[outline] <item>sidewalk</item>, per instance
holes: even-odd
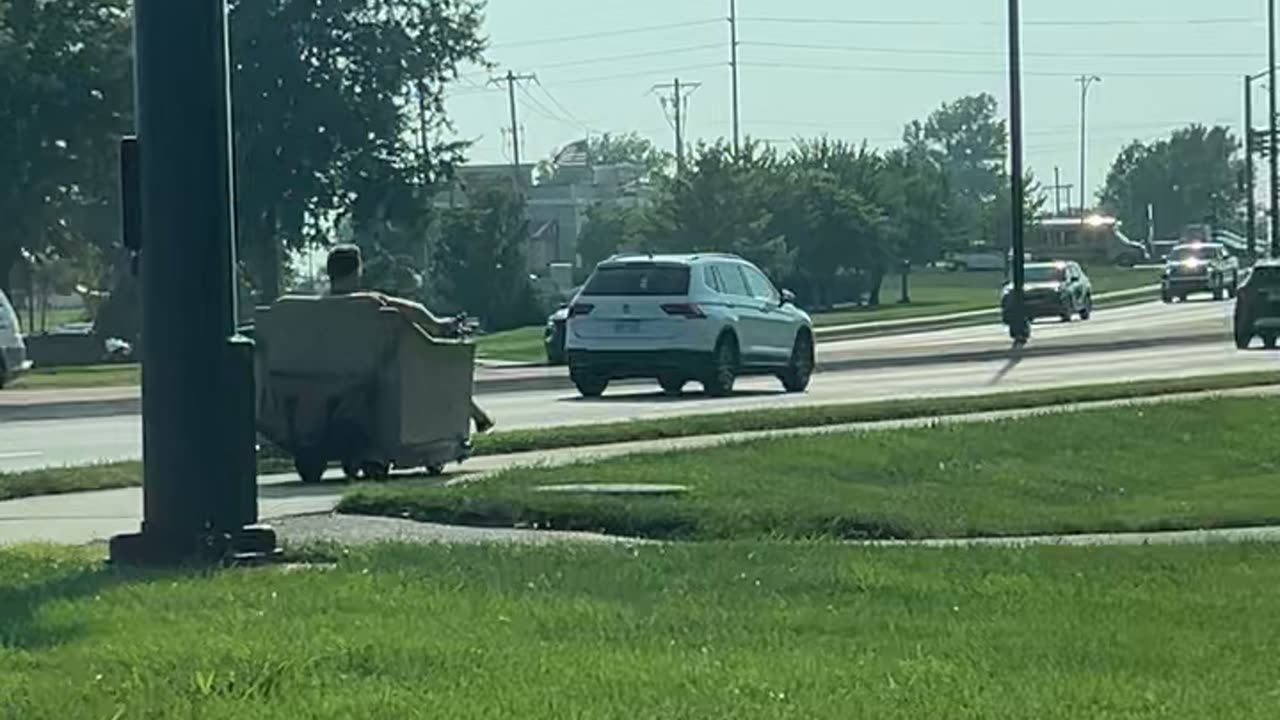
[[[1142,405],[1210,397],[1245,397],[1280,394],[1280,386],[1217,392],[1193,393],[991,412],[860,423],[826,427],[760,431],[543,451],[523,454],[474,458],[442,479],[407,475],[392,481],[398,483],[458,485],[482,481],[493,473],[517,467],[558,466],[627,455],[705,448],[768,438],[891,430],[947,423],[972,423],[1110,407]],[[135,487],[64,495],[40,496],[0,502],[0,546],[36,542],[78,545],[103,540],[115,534],[137,531],[142,516],[142,489]],[[259,514],[268,524],[278,519],[331,513],[349,487],[343,483],[304,486],[291,475],[274,475],[259,479]],[[457,529],[436,526],[429,534],[449,543],[464,535],[472,539],[489,531],[475,528]],[[1045,544],[1057,539],[998,539],[930,540],[938,545],[983,542],[1013,544],[1019,542]],[[1167,536],[1174,540],[1182,535],[1155,533],[1124,538]],[[493,538],[509,537],[509,532],[493,531]],[[342,473],[332,470],[328,478],[339,480]],[[1106,544],[1119,544],[1119,538]]]

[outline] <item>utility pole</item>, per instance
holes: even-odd
[[[1254,145],[1253,112],[1252,95],[1254,76],[1248,74],[1244,79],[1245,92],[1244,111],[1245,174],[1246,204],[1247,213],[1246,222],[1246,235],[1248,246],[1248,255],[1252,259],[1257,257],[1256,248],[1257,229],[1256,224],[1256,198],[1254,156],[1256,149]]]
[[[1020,0],[1009,0],[1008,7],[1010,110],[1010,169],[1012,270],[1013,285],[1006,319],[1010,335],[1016,346],[1024,345],[1030,338],[1031,328],[1025,310],[1025,276],[1023,143],[1021,81]]]
[[[740,148],[740,114],[739,81],[738,46],[736,0],[730,0],[730,15],[729,19],[731,40],[731,75],[732,97],[732,123],[733,147],[735,158],[738,156]]]
[[[1061,215],[1062,211],[1062,191],[1065,190],[1067,195],[1067,208],[1071,208],[1071,200],[1070,191],[1074,186],[1070,184],[1062,184],[1061,179],[1060,168],[1055,165],[1054,172],[1054,184],[1051,189],[1054,191],[1055,215]]]
[[[1102,82],[1102,78],[1096,75],[1082,75],[1077,80],[1081,86],[1080,146],[1080,179],[1079,177],[1081,216],[1088,210],[1085,206],[1087,190],[1087,170],[1086,166],[1087,152],[1087,97],[1090,86],[1096,82]]]
[[[1276,7],[1275,0],[1268,0],[1268,51],[1269,131],[1268,142],[1270,177],[1270,253],[1272,257],[1280,256],[1280,149],[1277,142],[1277,116],[1278,110],[1276,40]]]
[[[677,171],[682,171],[684,163],[684,127],[687,120],[687,105],[689,96],[700,87],[702,83],[684,83],[677,77],[669,84],[654,85],[650,92],[671,90],[670,98],[660,95],[664,108],[669,101],[673,109],[672,123],[675,134],[675,151],[677,163]]]
[[[506,84],[509,98],[509,106],[511,126],[513,169],[513,179],[517,191],[521,192],[525,183],[521,180],[520,145],[519,128],[515,95],[516,83],[536,80],[536,76],[529,74],[516,74],[512,70],[508,70],[505,76],[491,79],[489,84],[494,85]]]

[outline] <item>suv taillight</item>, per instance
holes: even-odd
[[[580,303],[575,303],[570,307],[569,316],[574,317],[585,316],[590,314],[594,310],[594,306],[590,304]]]
[[[690,303],[678,303],[674,304],[665,304],[660,307],[667,315],[683,317],[687,319],[704,319],[706,316],[698,305]]]

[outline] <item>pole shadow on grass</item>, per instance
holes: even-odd
[[[120,586],[133,583],[144,583],[176,575],[177,571],[142,570],[109,566],[105,563],[81,566],[70,573],[32,584],[15,587],[0,587],[0,646],[30,651],[51,648],[73,641],[83,634],[86,623],[82,617],[60,618],[56,622],[41,620],[41,613],[46,604],[63,601],[73,601],[96,596]]]

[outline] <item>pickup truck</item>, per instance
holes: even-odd
[[[1171,303],[1176,299],[1183,302],[1193,292],[1210,292],[1216,300],[1223,300],[1235,295],[1240,282],[1241,271],[1238,259],[1231,255],[1225,246],[1217,243],[1190,243],[1176,246],[1169,254],[1162,278],[1162,300],[1166,303]]]

